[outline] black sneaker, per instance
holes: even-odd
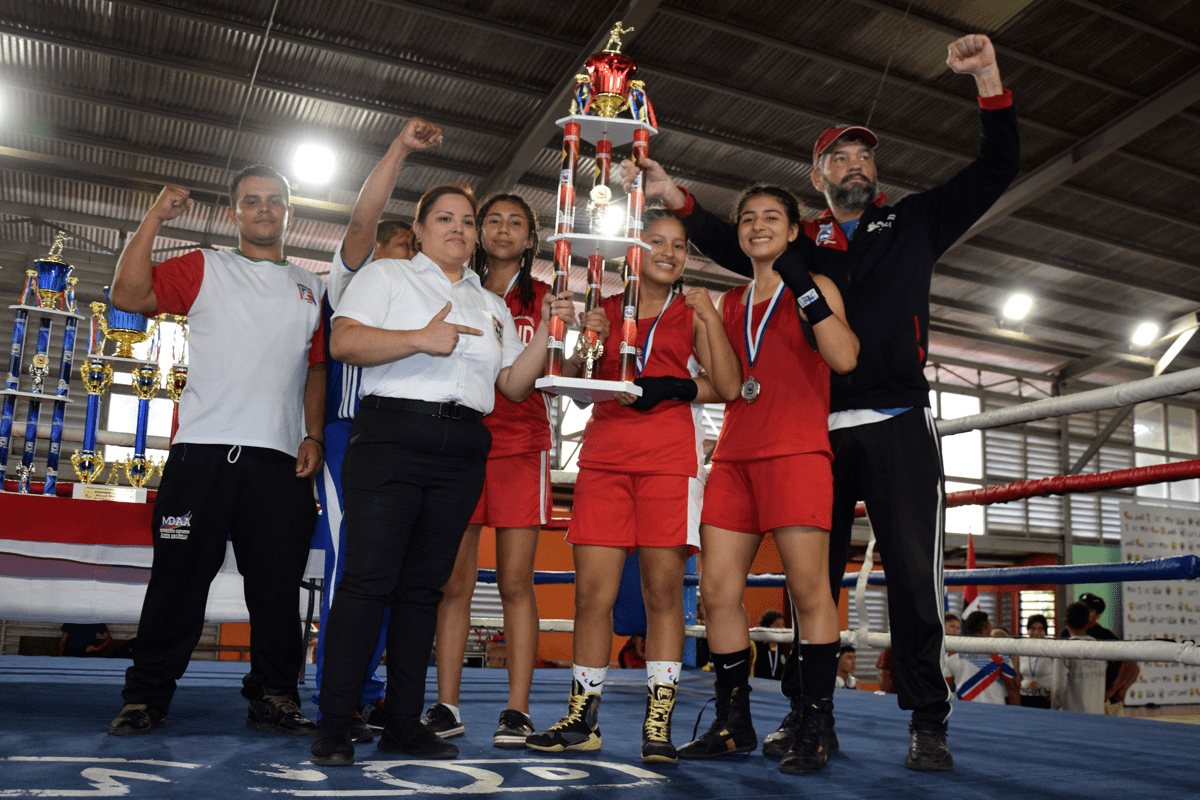
[[[716,690],[716,717],[708,731],[697,739],[678,747],[678,757],[685,759],[700,759],[753,752],[759,742],[753,728],[749,705],[750,685],[736,686],[729,693],[717,683]]]
[[[146,704],[125,704],[118,716],[110,724],[108,731],[111,735],[144,735],[165,726],[165,716]]]
[[[669,684],[655,684],[652,690],[648,690],[646,712],[643,725],[641,758],[644,763],[676,763],[679,754],[671,741],[671,719],[678,688]]]
[[[765,757],[778,760],[789,750],[794,740],[802,718],[802,710],[795,706],[785,717],[778,729],[766,737],[763,742],[762,752]],[[799,701],[793,701],[794,705]]]
[[[382,731],[385,727],[386,717],[384,713],[382,702],[374,701],[363,705],[358,712],[368,727],[374,730]]]
[[[429,707],[425,715],[420,721],[425,728],[444,739],[452,738],[464,735],[465,729],[463,724],[445,704],[435,703]]]
[[[573,679],[568,714],[544,732],[530,734],[526,740],[526,747],[543,752],[580,751],[594,751],[600,749],[602,742],[600,730],[598,726],[598,709],[600,701],[600,694],[583,694],[583,687]]]
[[[351,722],[350,731],[350,738],[353,743],[371,743],[374,739],[374,735],[372,730],[367,724],[360,714],[356,714]]]
[[[262,731],[284,735],[312,736],[317,732],[316,724],[305,718],[301,713],[293,698],[288,695],[265,695],[257,700],[250,702],[246,724],[246,727]]]
[[[402,754],[423,759],[451,759],[457,757],[459,753],[457,746],[441,737],[422,722],[410,723],[398,731],[392,728],[385,728],[376,748],[381,752]]]
[[[317,738],[310,749],[310,762],[322,766],[349,766],[354,764],[354,749],[350,734],[342,733],[335,733]]]
[[[524,749],[527,737],[536,731],[529,716],[522,712],[511,709],[507,709],[500,714],[498,727],[493,735],[493,746],[498,748],[511,749]]]
[[[830,757],[836,750],[833,737],[834,718],[832,713],[833,705],[831,699],[817,700],[803,699],[802,718],[792,745],[780,760],[779,767],[780,772],[792,774],[803,774],[818,771],[824,768]]]
[[[914,720],[909,723],[910,737],[910,746],[905,761],[906,768],[919,771],[946,771],[953,769],[953,759],[946,743],[947,725],[943,723],[918,722]]]

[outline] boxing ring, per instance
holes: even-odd
[[[507,692],[504,670],[467,668],[464,673],[461,709],[468,734],[458,740],[461,757],[448,763],[393,760],[364,745],[352,769],[318,769],[307,763],[308,741],[261,736],[240,727],[246,708],[236,692],[244,666],[233,662],[194,662],[183,680],[165,732],[129,741],[108,736],[104,729],[117,709],[124,662],[0,656],[0,673],[11,698],[0,718],[0,796],[200,797],[219,792],[230,796],[376,797],[526,794],[614,799],[653,793],[665,800],[756,797],[893,798],[920,800],[1032,797],[1093,798],[1102,792],[1128,798],[1196,795],[1193,761],[1200,750],[1200,725],[1180,725],[1152,719],[1103,717],[1037,709],[956,702],[948,736],[956,767],[949,773],[916,773],[903,769],[907,716],[887,694],[838,689],[834,697],[841,750],[822,772],[802,777],[782,775],[760,754],[652,767],[639,763],[640,727],[645,701],[645,679],[640,670],[611,670],[600,713],[604,747],[596,753],[549,756],[492,749],[490,734]],[[946,570],[945,586],[1100,582],[1197,581],[1200,559],[1188,555],[1131,563]],[[938,427],[943,435],[1140,402],[1200,389],[1200,369],[948,421]],[[947,636],[950,651],[1200,664],[1200,651],[1192,641],[1101,642]],[[1020,498],[1200,477],[1199,460],[1113,472],[1025,481],[948,495],[948,505],[1009,501]],[[844,643],[877,648],[891,643],[886,631],[870,629],[862,603],[867,586],[886,586],[886,570],[873,569],[871,541],[862,568],[845,576],[861,624],[841,633]],[[539,728],[554,722],[564,711],[570,675],[563,669],[536,670],[530,710]],[[673,740],[686,742],[711,693],[711,674],[685,669],[675,713]],[[752,708],[760,742],[789,711],[775,684],[753,678]],[[753,640],[791,641],[787,629],[752,629]],[[540,584],[573,583],[572,572],[540,572],[535,577]],[[752,586],[784,586],[781,574],[758,574],[747,581]],[[545,619],[543,631],[571,631],[570,619]],[[475,627],[503,627],[499,617],[476,617]],[[432,667],[426,685],[427,700],[437,692]],[[480,581],[495,581],[494,571],[480,570]],[[703,626],[688,625],[690,636],[704,635]]]

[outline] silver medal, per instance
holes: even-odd
[[[761,387],[758,381],[751,375],[743,384],[741,388],[741,396],[745,402],[750,403],[754,402],[760,394]]]

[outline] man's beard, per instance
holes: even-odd
[[[830,183],[827,188],[828,200],[832,207],[858,211],[865,210],[874,200],[877,195],[877,187],[875,182],[868,180],[852,180],[838,184]]]

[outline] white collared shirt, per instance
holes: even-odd
[[[334,315],[386,330],[420,330],[449,302],[453,305],[445,322],[469,326],[483,331],[481,336],[462,334],[450,356],[436,356],[420,353],[386,364],[363,369],[361,394],[439,402],[456,402],[488,414],[494,409],[494,383],[501,369],[511,365],[523,349],[512,316],[502,299],[483,288],[476,273],[464,267],[462,280],[452,283],[439,266],[421,252],[410,261],[381,258],[362,267],[346,288]]]

